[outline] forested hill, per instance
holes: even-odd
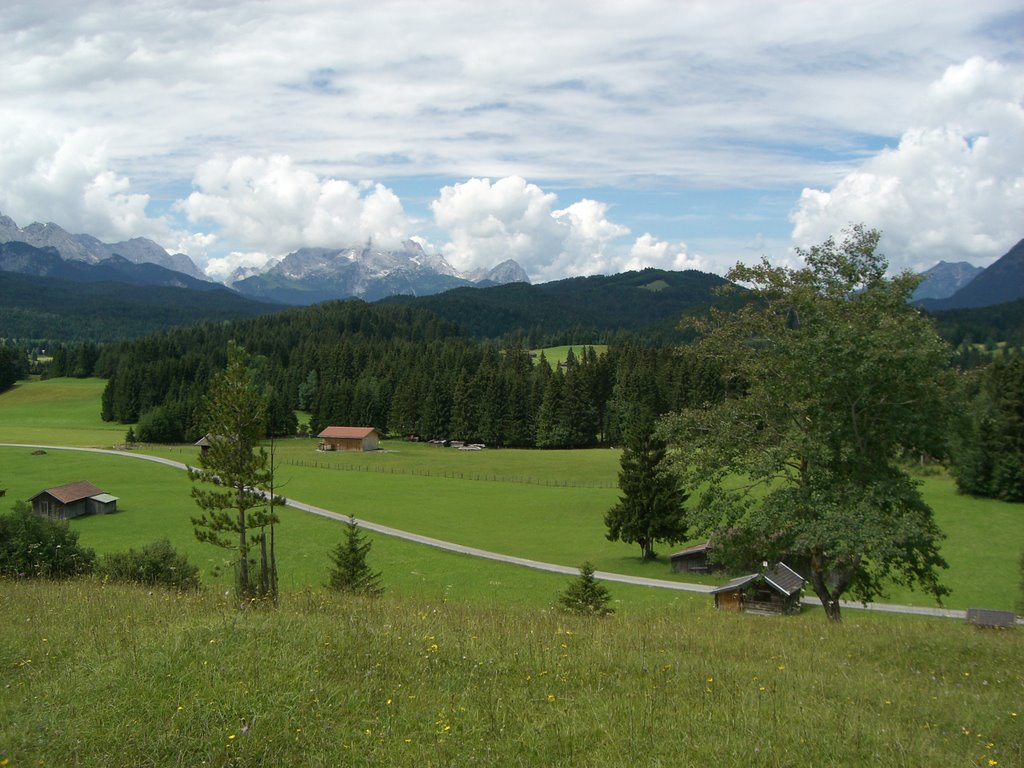
[[[934,319],[940,335],[957,348],[963,345],[1004,343],[1009,346],[1018,347],[1024,345],[1024,298],[990,306],[942,310],[929,312]]]
[[[95,342],[101,343],[139,337],[167,328],[203,321],[220,321],[261,315],[282,310],[280,306],[247,299],[223,287],[211,286],[203,290],[159,285],[134,285],[123,282],[80,282],[56,278],[0,271],[0,337],[35,344]]]
[[[459,439],[499,446],[568,448],[618,440],[627,421],[714,399],[720,394],[720,376],[713,361],[696,359],[673,348],[620,344],[600,356],[591,348],[579,347],[563,368],[540,364],[520,345],[501,346],[466,338],[454,325],[425,310],[351,300],[286,311],[262,318],[174,329],[139,340],[104,347],[90,372],[109,379],[102,401],[103,419],[135,424],[134,433],[140,440],[158,442],[193,441],[205,433],[199,408],[212,376],[224,368],[229,341],[237,342],[250,354],[252,375],[270,397],[270,434],[287,435],[296,431],[295,409],[310,411],[313,434],[328,425],[374,426],[384,434]]]
[[[713,291],[729,282],[722,277],[692,270],[679,272],[649,268],[608,276],[579,277],[535,285],[516,283],[485,288],[458,288],[439,294],[421,297],[395,296],[384,299],[380,303],[405,305],[427,310],[460,326],[469,335],[477,338],[496,339],[524,333],[532,346],[557,343],[572,343],[584,339],[593,340],[614,331],[639,331],[649,338],[677,339],[676,327],[682,315],[721,300]]]

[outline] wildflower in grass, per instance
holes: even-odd
[[[553,703],[556,701],[556,697],[554,693],[549,693],[547,697],[548,702]]]

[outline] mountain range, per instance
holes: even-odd
[[[35,222],[22,229],[10,218],[0,213],[0,243],[19,242],[41,248],[51,247],[65,260],[69,260],[95,264],[117,255],[134,264],[148,263],[156,264],[199,280],[207,280],[189,256],[180,253],[172,255],[156,243],[145,238],[135,238],[125,241],[107,244],[88,234],[70,234],[58,225],[51,223],[42,224]]]
[[[714,275],[648,270],[616,276],[574,278],[533,286],[522,267],[511,259],[483,272],[460,273],[440,254],[428,252],[414,239],[391,251],[369,244],[343,248],[302,248],[284,257],[260,274],[240,276],[229,288],[206,278],[186,254],[170,254],[151,239],[138,238],[107,244],[88,234],[71,235],[56,224],[32,224],[21,229],[11,218],[0,214],[0,278],[7,284],[8,317],[20,304],[10,273],[34,277],[31,290],[47,292],[47,278],[78,285],[77,294],[85,300],[88,284],[131,285],[133,303],[152,302],[154,313],[183,320],[180,314],[164,312],[162,302],[173,301],[192,307],[195,319],[223,317],[218,310],[208,314],[201,301],[169,299],[170,294],[146,294],[149,287],[173,288],[208,294],[207,304],[219,302],[229,314],[260,314],[277,305],[307,305],[335,299],[357,298],[415,304],[458,323],[471,335],[495,337],[512,330],[586,328],[597,330],[660,328],[669,333],[681,307],[698,308],[710,301],[711,288],[726,281]],[[941,263],[926,272],[913,301],[929,312],[990,306],[1024,298],[1024,239],[985,270],[966,263]],[[63,284],[53,295],[73,296]],[[115,289],[104,286],[97,294],[109,297]],[[93,301],[90,306],[114,308],[115,304]],[[0,326],[0,336],[20,335]]]
[[[398,250],[375,249],[372,244],[341,249],[317,248],[303,248],[288,255],[266,272],[235,281],[230,286],[247,297],[295,305],[307,305],[338,298],[357,298],[372,301],[398,294],[417,296],[436,294],[460,286],[486,286],[517,282],[529,282],[529,277],[520,265],[510,259],[491,269],[471,274],[458,273],[440,254],[428,253],[415,241],[409,240]]]
[[[920,301],[926,299],[944,299],[951,296],[970,282],[979,274],[984,271],[983,267],[978,267],[967,262],[949,262],[941,261],[920,275],[922,280],[912,296],[912,301]]]
[[[1021,240],[1005,254],[988,267],[984,269],[962,287],[946,297],[931,299],[924,299],[917,302],[925,309],[930,311],[986,307],[1013,301],[1024,298],[1024,240]]]
[[[257,274],[237,272],[227,284],[238,293],[253,299],[293,305],[306,305],[334,299],[357,298],[372,301],[395,294],[426,295],[461,286],[484,286],[530,281],[526,272],[514,261],[508,260],[490,269],[462,273],[452,267],[441,254],[427,253],[417,241],[408,240],[395,250],[366,246],[337,248],[302,248],[273,263],[269,269]],[[21,229],[11,218],[0,213],[0,244],[24,244],[50,253],[35,259],[24,249],[17,257],[10,251],[0,270],[94,282],[101,279],[120,279],[133,284],[155,284],[199,287],[194,281],[210,282],[186,253],[171,254],[152,240],[138,238],[107,244],[88,234],[72,234],[53,223],[33,223]],[[125,264],[156,265],[190,278],[192,282],[155,273],[145,276],[126,268]],[[89,270],[81,265],[113,267],[121,277]],[[65,262],[64,266],[54,263],[54,254]],[[110,261],[119,259],[122,263],[115,267]]]

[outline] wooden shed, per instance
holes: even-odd
[[[104,514],[116,511],[117,497],[110,495],[85,480],[47,489],[37,494],[31,499],[33,511],[37,515],[60,519],[68,519],[87,514]]]
[[[777,615],[795,613],[799,612],[801,606],[800,599],[805,580],[797,573],[780,561],[769,570],[736,578],[727,584],[712,591],[715,597],[715,607],[720,610],[741,611]]]
[[[332,426],[321,431],[318,436],[321,441],[318,449],[324,451],[371,451],[379,449],[380,433],[373,427],[354,427]]]
[[[671,567],[673,572],[688,573],[708,573],[721,570],[720,564],[709,562],[710,541],[678,551],[670,556]]]

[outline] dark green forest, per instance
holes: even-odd
[[[719,397],[719,375],[708,363],[671,349],[624,341],[599,355],[590,347],[579,346],[563,366],[552,367],[543,357],[535,360],[521,344],[500,345],[465,338],[454,325],[422,310],[348,301],[283,312],[266,318],[222,324],[200,324],[101,348],[93,372],[109,379],[101,405],[104,419],[135,425],[138,440],[171,442],[196,439],[204,433],[198,418],[200,401],[211,377],[223,368],[229,340],[241,345],[251,357],[251,369],[270,400],[270,434],[281,435],[294,433],[294,409],[310,411],[312,432],[332,424],[373,426],[387,434],[432,439],[458,439],[498,446],[567,448],[619,441],[624,425],[639,408],[654,414]]]
[[[485,288],[459,288],[429,296],[392,296],[379,303],[403,305],[427,310],[457,325],[466,335],[482,339],[506,339],[515,334],[531,347],[553,346],[603,338],[609,334],[622,331],[640,333],[650,342],[669,343],[683,341],[690,337],[679,326],[680,316],[686,313],[703,313],[711,305],[733,304],[741,300],[736,294],[727,297],[718,295],[718,290],[731,284],[717,275],[695,271],[670,271],[648,268],[619,274],[570,278],[541,284],[515,283]]]
[[[61,344],[104,343],[143,336],[171,327],[190,324],[200,320],[220,321],[266,314],[279,310],[280,306],[251,301],[224,287],[200,291],[186,288],[113,282],[88,283],[0,271],[0,337],[18,341],[21,346],[49,349]]]

